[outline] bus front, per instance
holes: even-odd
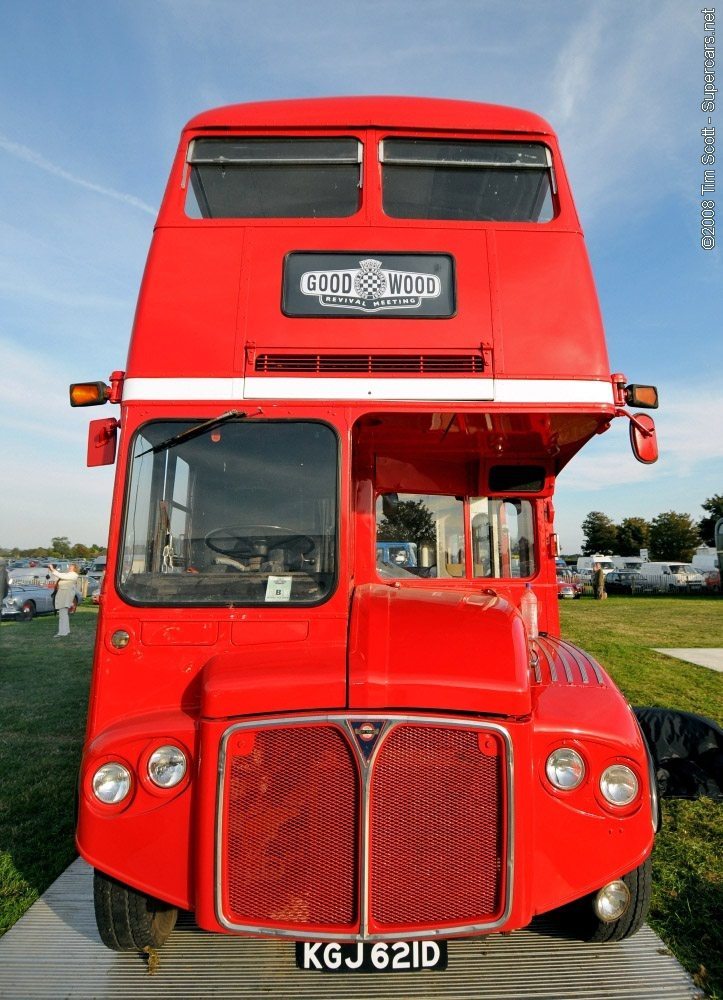
[[[120,404],[120,445],[80,789],[79,851],[94,866],[97,921],[104,943],[119,950],[159,946],[171,930],[177,908],[191,910],[205,930],[297,940],[302,968],[382,962],[443,963],[445,939],[524,927],[534,915],[583,900],[579,926],[594,940],[620,939],[644,921],[656,811],[646,749],[632,712],[599,663],[559,637],[553,497],[557,474],[587,441],[625,411],[625,377],[611,375],[591,272],[555,137],[547,123],[528,112],[465,102],[393,98],[342,98],[226,107],[195,118],[184,130],[151,245],[125,371],[96,393]],[[94,421],[88,461],[113,460],[117,420]]]

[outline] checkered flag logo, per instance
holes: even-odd
[[[354,279],[354,289],[359,297],[365,299],[374,299],[384,294],[387,286],[387,278],[381,273],[382,261],[374,259],[360,260],[360,268]]]

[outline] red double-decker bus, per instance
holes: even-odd
[[[208,111],[186,125],[154,231],[125,369],[104,382],[71,386],[75,405],[111,401],[120,414],[91,423],[89,464],[118,461],[79,795],[78,849],[94,869],[97,922],[104,942],[117,950],[160,946],[182,907],[206,930],[281,937],[297,943],[301,967],[388,968],[443,964],[445,939],[524,927],[536,914],[576,905],[576,929],[590,940],[617,940],[636,931],[646,916],[657,809],[648,753],[633,712],[600,664],[559,635],[553,498],[556,476],[588,441],[621,415],[630,416],[634,451],[643,462],[657,457],[652,420],[626,412],[625,404],[656,405],[655,391],[611,374],[593,279],[556,138],[546,121],[526,111],[468,102],[372,97],[247,104]]]

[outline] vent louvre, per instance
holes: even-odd
[[[478,354],[452,355],[426,354],[395,355],[373,354],[309,354],[263,353],[256,356],[254,368],[257,373],[268,374],[322,374],[333,373],[367,375],[402,374],[425,375],[453,374],[458,375],[478,375],[484,371],[483,357]]]

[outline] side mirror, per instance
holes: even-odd
[[[630,435],[631,447],[636,459],[644,464],[652,464],[656,462],[659,455],[656,431],[653,419],[646,414],[638,413],[632,415],[630,425]]]
[[[106,465],[111,465],[115,462],[119,421],[114,418],[108,418],[91,421],[89,427],[87,454],[87,465],[90,467]]]
[[[388,493],[382,495],[382,507],[384,516],[388,518],[393,516],[399,505],[398,493]]]

